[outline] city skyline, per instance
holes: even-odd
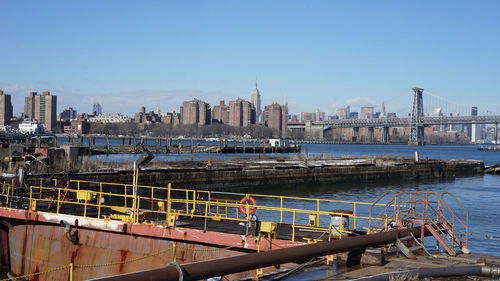
[[[322,111],[331,116],[340,107],[380,106],[384,100],[388,112],[409,113],[412,97],[411,88],[416,86],[461,104],[474,105],[494,112],[500,105],[490,98],[499,94],[500,86],[496,79],[499,75],[500,24],[496,18],[500,9],[500,4],[494,0],[475,3],[452,1],[405,3],[389,1],[359,5],[347,2],[320,1],[313,4],[287,1],[266,2],[262,1],[230,3],[222,2],[161,3],[105,2],[92,1],[68,3],[63,1],[43,2],[1,2],[0,7],[6,15],[0,31],[6,42],[0,46],[2,65],[0,72],[0,89],[11,95],[15,115],[21,113],[24,99],[32,91],[49,91],[58,97],[59,108],[73,107],[79,112],[89,112],[95,102],[101,103],[105,113],[119,112],[130,116],[138,110],[137,101],[148,108],[160,107],[164,111],[177,110],[183,100],[198,98],[216,106],[220,100],[234,100],[240,97],[250,101],[254,81],[257,76],[263,105],[289,102],[289,113]],[[392,101],[402,95],[408,95],[397,102]],[[414,14],[422,14],[423,18],[414,18]]]

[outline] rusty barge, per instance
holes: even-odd
[[[0,199],[0,263],[3,271],[10,277],[18,277],[30,280],[82,280],[157,269],[173,264],[189,277],[189,270],[200,271],[200,263],[213,259],[214,275],[223,272],[227,279],[250,277],[256,278],[293,268],[311,253],[295,259],[276,254],[278,258],[243,268],[221,271],[214,270],[233,258],[244,259],[248,254],[267,253],[271,256],[274,250],[294,249],[300,253],[303,245],[318,244],[318,255],[325,256],[328,262],[332,262],[335,253],[363,247],[351,241],[371,241],[370,246],[391,244],[400,252],[410,257],[418,253],[425,253],[424,235],[432,235],[450,256],[468,252],[468,213],[450,193],[402,191],[398,193],[388,191],[372,202],[356,202],[328,199],[320,199],[175,188],[171,186],[159,187],[138,184],[136,171],[133,184],[129,184],[76,180],[32,179],[22,187],[15,187],[14,182],[3,183]],[[332,247],[340,244],[327,242],[332,240],[344,241],[349,247]],[[449,201],[459,206],[458,210],[450,208]],[[180,279],[172,275],[173,280]]]
[[[141,171],[141,183],[148,185],[166,186],[170,183],[177,187],[206,189],[224,191],[236,191],[246,192],[254,187],[301,183],[312,184],[324,183],[331,184],[354,181],[389,181],[399,180],[403,181],[451,179],[461,176],[469,176],[482,175],[485,168],[483,161],[471,160],[452,160],[418,159],[403,157],[309,157],[301,157],[287,158],[269,158],[265,157],[245,159],[238,158],[230,159],[160,161],[147,164]],[[69,171],[69,178],[88,181],[109,182],[133,182],[133,170],[130,162],[96,162],[82,163],[91,171],[85,172],[74,167],[75,172]],[[29,175],[30,178],[48,177],[55,174],[42,173]],[[62,173],[56,175],[63,177]]]

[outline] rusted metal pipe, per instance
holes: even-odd
[[[383,281],[390,280],[391,277],[404,276],[410,278],[415,276],[419,278],[434,277],[464,276],[469,275],[479,276],[481,275],[495,277],[500,276],[500,268],[497,266],[484,266],[478,265],[476,266],[448,267],[438,268],[427,268],[410,270],[404,271],[390,272],[377,275],[351,280],[354,281]],[[398,280],[395,277],[394,280]]]
[[[265,252],[255,253],[186,264],[181,265],[184,275],[182,280],[198,280],[203,279],[271,266],[292,262],[303,263],[313,258],[343,252],[362,249],[369,247],[381,245],[395,242],[397,238],[410,235],[410,232],[416,236],[420,235],[420,228],[411,228],[353,237],[349,237],[336,240],[269,251]],[[146,280],[153,281],[175,281],[179,280],[179,273],[175,267],[171,266],[165,268],[149,270],[106,277],[93,279],[91,280],[108,281],[121,280],[132,281],[142,281]]]

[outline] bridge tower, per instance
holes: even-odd
[[[423,102],[423,98],[422,94],[425,89],[417,88],[413,88],[414,94],[413,108],[412,113],[410,117],[410,133],[408,145],[412,145],[417,146],[424,145],[424,127],[423,120],[424,122]]]

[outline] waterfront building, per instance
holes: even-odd
[[[256,111],[256,119],[258,122],[262,122],[261,100],[261,96],[257,86],[257,82],[256,81],[254,92],[253,90],[251,98],[251,102],[254,106]]]
[[[235,127],[246,127],[252,124],[255,124],[256,120],[256,109],[253,103],[246,101],[242,99],[238,98],[238,99],[234,101],[230,101],[229,106],[229,125]]]
[[[64,133],[69,134],[86,134],[88,133],[90,128],[90,124],[87,121],[83,120],[73,120],[68,124],[70,125],[65,125],[63,128]]]
[[[4,126],[9,124],[12,117],[13,111],[13,109],[11,101],[11,95],[5,94],[1,89],[0,92],[0,125]]]
[[[128,117],[120,114],[102,114],[90,117],[89,117],[88,121],[92,123],[127,123],[131,121],[132,120]]]
[[[270,105],[264,107],[263,117],[264,125],[273,129],[277,132],[277,136],[282,137],[286,137],[287,131],[287,127],[288,119],[287,121],[288,114],[288,110],[287,112],[286,106],[282,106],[278,103],[274,103]]]
[[[225,101],[221,100],[219,105],[214,106],[212,110],[212,123],[227,124],[229,124],[229,106],[225,105]]]
[[[188,125],[192,124],[203,125],[207,125],[211,123],[211,112],[210,105],[203,101],[199,100],[195,98],[191,101],[184,101],[181,108],[181,121],[182,125]]]
[[[25,120],[20,123],[18,127],[19,128],[19,132],[24,133],[32,133],[30,134],[38,133],[42,133],[44,132],[44,128],[43,125],[39,124],[37,121]]]

